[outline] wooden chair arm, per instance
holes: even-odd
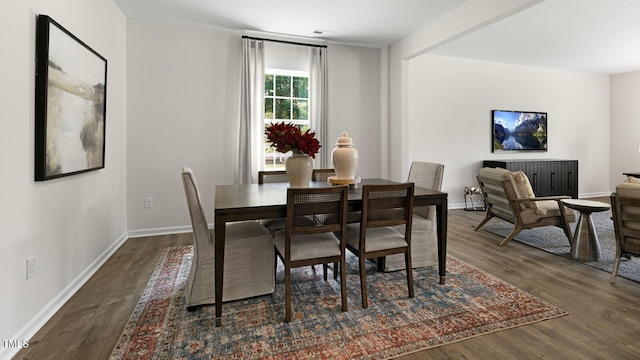
[[[555,200],[558,201],[564,199],[571,199],[571,196],[565,195],[562,195],[558,196],[546,196],[542,197],[526,198],[518,198],[511,200],[514,202],[535,201]]]

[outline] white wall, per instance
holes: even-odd
[[[33,333],[66,299],[126,236],[126,106],[127,102],[126,81],[126,24],[124,16],[112,0],[23,0],[19,1],[3,1],[0,5],[0,67],[0,120],[3,129],[0,133],[0,158],[4,171],[0,181],[0,272],[2,279],[0,302],[0,340],[27,340]],[[106,130],[106,161],[104,169],[43,182],[34,182],[34,108],[35,34],[37,13],[50,16],[108,60]],[[26,281],[26,258],[36,255],[36,276]],[[0,346],[0,358],[18,349]]]
[[[429,55],[423,55],[408,61],[407,90],[407,158],[402,160],[408,164],[413,160],[432,161],[446,164],[442,190],[449,193],[449,205],[460,208],[464,202],[462,189],[466,186],[478,184],[475,178],[483,160],[510,159],[575,159],[579,161],[579,196],[589,196],[605,194],[610,190],[608,172],[601,169],[609,169],[609,76],[494,63]],[[503,109],[548,112],[548,151],[533,153],[520,152],[515,154],[491,153],[491,109]]]
[[[213,222],[213,202],[215,185],[233,183],[236,176],[234,170],[237,163],[241,49],[241,34],[198,26],[128,19],[128,61],[129,120],[128,159],[128,225],[132,235],[191,230],[179,172],[183,166],[190,166],[196,173],[208,221]],[[380,68],[380,50],[352,46],[328,45],[329,73],[329,143],[320,145],[332,148],[343,130],[349,131],[361,155],[358,176],[379,176]],[[153,197],[153,209],[144,209],[144,197]]]
[[[624,180],[623,172],[640,172],[640,155],[639,151],[640,141],[640,101],[638,101],[638,94],[640,94],[640,70],[611,76],[611,100],[610,121],[611,165],[610,178],[611,190],[613,191],[616,185]]]

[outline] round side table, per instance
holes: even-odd
[[[571,244],[570,256],[585,261],[601,261],[601,253],[600,246],[595,228],[591,219],[591,213],[605,211],[610,209],[610,205],[604,202],[576,199],[561,200],[562,205],[580,212],[580,215],[576,227]]]

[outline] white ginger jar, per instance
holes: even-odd
[[[352,140],[344,130],[342,137],[338,137],[336,146],[332,152],[332,159],[334,168],[336,172],[336,179],[341,180],[346,180],[355,179],[355,174],[359,158],[357,149],[355,148]]]

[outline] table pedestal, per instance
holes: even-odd
[[[582,211],[580,215],[573,237],[571,245],[570,255],[575,258],[585,261],[601,261],[601,253],[600,246],[595,228],[591,219],[591,213]]]
[[[579,211],[580,215],[576,227],[571,243],[570,256],[580,260],[591,262],[596,261],[601,261],[601,253],[600,246],[595,228],[590,215],[594,212],[605,211],[610,209],[610,205],[602,202],[578,199],[566,199],[559,202],[564,206]]]

